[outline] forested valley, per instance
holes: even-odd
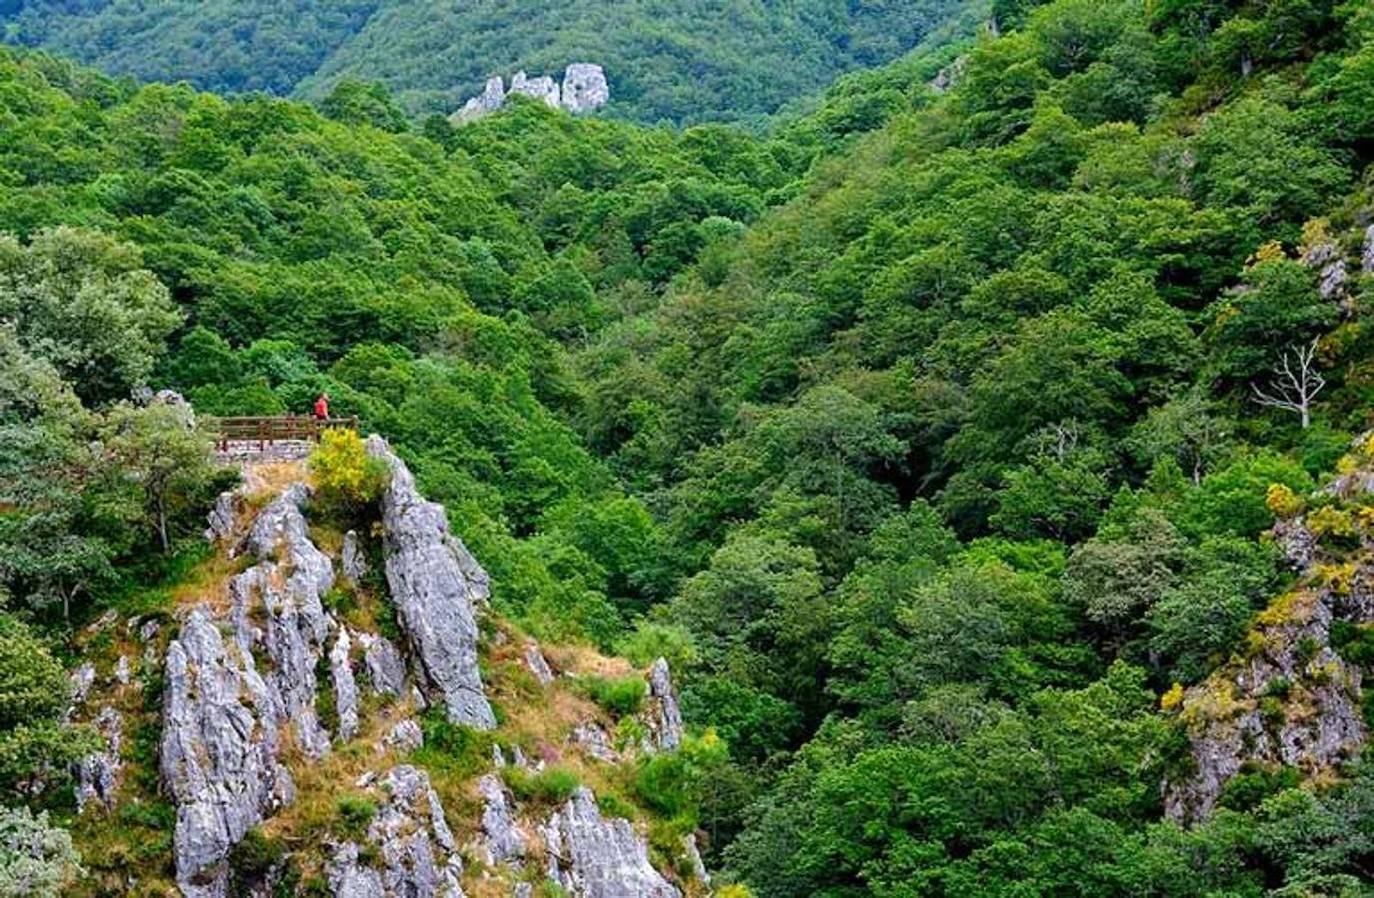
[[[69,672],[110,643],[103,616],[173,626],[185,597],[238,570],[202,537],[207,510],[238,474],[210,463],[207,438],[152,392],[176,390],[198,417],[307,414],[317,395],[386,440],[491,579],[482,671],[496,685],[496,740],[426,713],[420,759],[447,803],[490,756],[536,742],[513,696],[535,695],[501,653],[524,637],[636,669],[667,661],[686,732],[673,750],[635,755],[643,681],[579,674],[577,699],[602,710],[624,770],[506,775],[514,797],[543,813],[591,783],[604,813],[637,822],[660,869],[684,838],[696,840],[718,896],[1270,896],[1324,898],[1374,895],[1374,771],[1359,758],[1374,720],[1374,532],[1374,179],[1374,8],[1362,0],[995,0],[990,23],[838,80],[804,109],[750,129],[715,122],[679,128],[561,112],[519,97],[478,122],[419,117],[379,84],[344,78],[315,104],[113,78],[38,50],[0,49],[0,806],[0,894],[170,894],[173,810],[158,782],[161,673],[142,684],[145,724],[123,735],[127,801],[105,814],[76,805],[77,770],[101,735],[68,712]],[[277,894],[341,894],[309,854],[322,833],[359,840],[373,809],[340,798],[282,837],[264,821],[230,865],[302,865]],[[360,445],[336,439],[312,456],[319,543],[390,515]],[[341,619],[379,615],[374,585],[327,607]],[[529,869],[530,895],[602,894]],[[664,893],[708,895],[702,878],[678,871]],[[502,892],[467,857],[466,894]]]

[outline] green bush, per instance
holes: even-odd
[[[622,677],[613,679],[590,677],[582,679],[582,686],[588,696],[599,705],[615,716],[624,716],[637,713],[643,706],[648,690],[646,681],[636,673]]]
[[[523,769],[509,766],[503,769],[503,775],[506,783],[518,799],[544,805],[556,805],[567,801],[582,783],[576,772],[560,767],[549,767],[541,771],[533,772]]]
[[[340,823],[340,835],[357,840],[362,837],[375,814],[377,809],[375,802],[363,796],[347,794],[336,799],[336,809]]]

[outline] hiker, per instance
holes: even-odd
[[[314,415],[317,420],[327,420],[329,417],[329,408],[328,406],[329,398],[327,393],[321,393],[314,403]]]

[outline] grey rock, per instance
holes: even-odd
[[[453,120],[458,123],[465,123],[482,117],[502,107],[506,96],[502,78],[498,76],[492,76],[486,83],[483,91],[480,95],[470,98],[458,112],[453,116]]]
[[[123,721],[119,712],[112,707],[105,706],[96,717],[93,725],[105,744],[103,749],[85,757],[77,764],[77,786],[75,794],[78,810],[82,811],[94,801],[107,810],[114,807],[122,764],[120,755],[122,743]]]
[[[506,758],[499,745],[493,744],[492,749],[492,759],[493,765],[497,768],[504,768],[507,764]]]
[[[378,848],[383,865],[377,876],[380,892],[375,886],[370,875],[358,866],[356,849],[336,851],[331,863],[331,884],[336,883],[335,895],[345,886],[357,890],[346,894],[365,896],[379,895],[385,898],[461,898],[463,893],[459,884],[462,865],[438,798],[424,772],[406,764],[388,771],[377,783],[387,797],[369,825],[366,838]]]
[[[674,750],[680,746],[683,734],[683,724],[678,703],[673,688],[668,664],[665,658],[660,657],[655,661],[650,670],[648,681],[650,695],[652,700],[651,711],[652,717],[649,728],[654,738],[656,747],[665,750]]]
[[[121,685],[128,685],[131,679],[130,664],[128,656],[121,655],[114,669],[114,679]]]
[[[512,748],[512,763],[515,767],[523,769],[528,769],[529,765],[527,758],[521,747],[515,744]]]
[[[329,655],[335,700],[335,706],[338,719],[338,738],[344,741],[351,740],[357,732],[359,723],[358,690],[353,674],[350,659],[351,641],[346,627],[340,625],[337,637]]]
[[[363,648],[364,662],[372,690],[379,694],[399,697],[403,694],[405,686],[405,668],[400,653],[390,641],[383,637],[372,634],[363,633],[358,635],[358,639]]]
[[[513,898],[532,898],[533,892],[533,886],[529,883],[525,882],[521,882],[515,884],[512,894]]]
[[[326,878],[331,894],[337,898],[385,898],[380,872],[359,864],[359,850],[356,843],[347,842],[335,847],[326,868]]]
[[[71,686],[70,704],[73,708],[84,703],[94,682],[96,674],[94,664],[88,661],[83,663],[74,670],[70,676]]]
[[[280,710],[256,669],[252,654],[225,640],[204,606],[192,609],[180,633],[167,648],[160,766],[163,782],[178,806],[173,845],[178,884],[186,898],[221,898],[227,886],[226,858],[232,845],[269,814],[292,800],[294,789],[290,775],[278,759]]]
[[[538,645],[532,641],[525,645],[524,652],[524,660],[527,666],[541,685],[547,686],[554,681],[554,675]]]
[[[394,748],[403,752],[408,752],[422,747],[424,740],[423,731],[415,720],[408,718],[397,723],[387,734],[383,740],[383,745],[388,748]]]
[[[629,821],[621,818],[606,819],[602,817],[593,794],[584,787],[578,789],[565,805],[554,813],[543,830],[548,854],[548,875],[576,898],[680,898],[681,892],[649,863],[645,840],[636,834]]]
[[[608,735],[600,726],[593,722],[585,722],[577,725],[572,731],[571,738],[572,742],[580,747],[591,757],[609,763],[618,763],[620,759],[618,754],[612,749]]]
[[[344,537],[341,552],[341,566],[344,576],[355,584],[361,582],[368,569],[365,554],[362,549],[360,539],[355,531],[349,530]]]
[[[1302,515],[1293,518],[1277,521],[1271,531],[1288,564],[1293,570],[1304,574],[1311,571],[1315,565],[1317,548],[1315,536],[1306,525]]]
[[[321,599],[333,585],[334,575],[331,560],[310,541],[302,509],[310,493],[303,483],[289,487],[258,514],[247,534],[244,548],[260,562],[230,579],[229,590],[232,601],[231,617],[238,646],[243,653],[262,651],[272,664],[264,674],[277,719],[292,721],[302,748],[315,758],[327,752],[329,740],[315,712],[316,671],[330,627]]]
[[[1356,756],[1368,738],[1361,711],[1361,674],[1357,665],[1347,663],[1330,645],[1331,624],[1339,618],[1359,625],[1374,622],[1374,571],[1361,568],[1353,576],[1349,594],[1342,595],[1328,587],[1313,585],[1295,594],[1277,622],[1260,627],[1264,648],[1245,660],[1222,669],[1184,695],[1184,719],[1188,721],[1193,770],[1191,777],[1164,783],[1164,809],[1168,818],[1186,824],[1210,816],[1226,783],[1249,761],[1293,766],[1308,776],[1323,775]],[[1271,683],[1285,682],[1281,721],[1265,715],[1259,701],[1270,694]]]
[[[704,885],[710,885],[710,877],[700,853],[695,834],[689,834],[682,837],[684,854],[694,877]]]
[[[485,572],[451,531],[443,507],[420,497],[409,470],[380,437],[373,435],[366,441],[369,454],[386,462],[392,474],[381,498],[385,568],[392,599],[424,685],[442,702],[450,721],[491,730],[496,721],[483,691],[477,659],[478,634],[474,605],[489,598],[489,581]]]
[[[1368,275],[1374,274],[1374,224],[1370,224],[1366,229],[1363,238],[1361,260],[1361,269],[1363,274]]]
[[[478,790],[483,802],[481,825],[489,865],[515,860],[524,856],[526,848],[526,842],[515,821],[505,788],[500,778],[492,774],[487,774],[478,779]]]
[[[561,92],[558,84],[552,77],[544,76],[529,79],[524,71],[519,71],[512,77],[509,94],[522,94],[542,101],[551,108],[559,108]]]
[[[144,642],[150,642],[155,639],[160,632],[161,628],[160,622],[154,619],[150,619],[140,625],[138,632],[140,639]]]
[[[610,94],[609,86],[603,69],[599,65],[582,62],[571,63],[566,69],[561,90],[562,107],[573,113],[580,113],[601,107],[609,100]]]
[[[940,69],[934,78],[927,85],[936,93],[945,93],[955,86],[962,79],[967,67],[967,56],[959,56],[951,64]]]
[[[162,389],[153,394],[148,402],[149,406],[166,406],[172,408],[180,418],[183,425],[189,430],[195,428],[195,416],[191,405],[179,392],[169,389]]]
[[[205,541],[212,542],[229,539],[233,533],[236,522],[237,490],[228,490],[219,494],[207,516],[207,528],[204,534]]]

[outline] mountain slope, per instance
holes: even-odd
[[[595,3],[584,0],[545,6],[490,0],[475,3],[362,0],[340,4],[301,2],[270,4],[240,0],[146,4],[115,0],[76,4],[51,0],[13,0],[0,6],[0,30],[7,40],[69,54],[110,72],[150,80],[188,80],[199,87],[224,92],[259,90],[319,99],[342,77],[383,81],[411,112],[452,112],[492,74],[560,72],[570,61],[587,60],[604,65],[611,79],[614,114],[645,121],[752,120],[770,114],[791,99],[814,92],[844,72],[885,62],[906,53],[943,24],[967,29],[979,4],[960,0],[901,0],[855,7],[816,2],[769,4],[723,0]]]

